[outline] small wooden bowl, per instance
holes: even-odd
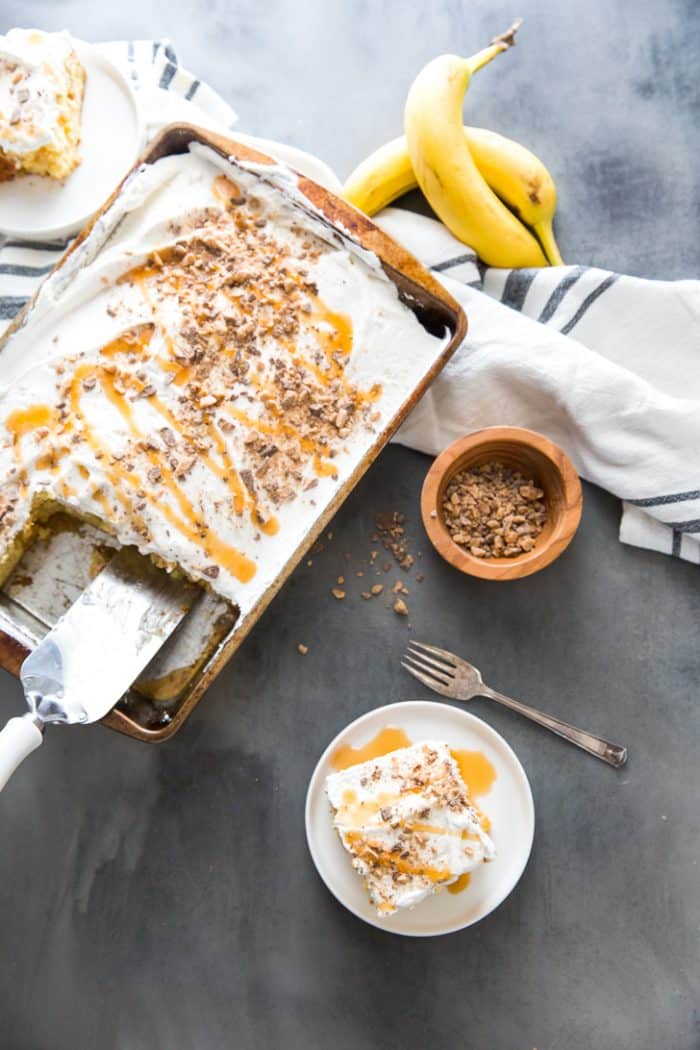
[[[432,543],[443,558],[462,572],[485,579],[510,580],[527,576],[547,566],[561,554],[573,538],[580,520],[582,509],[582,491],[580,481],[570,460],[560,448],[543,436],[528,429],[513,427],[490,427],[465,436],[449,446],[436,458],[425,479],[421,497],[421,512],[425,528]],[[453,541],[443,520],[442,503],[445,488],[459,471],[496,460],[508,467],[518,469],[528,478],[533,478],[543,490],[548,514],[546,523],[532,550],[519,556],[483,559],[475,557]]]

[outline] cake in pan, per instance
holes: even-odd
[[[298,192],[291,171],[224,159],[209,148],[193,142],[188,152],[140,166],[83,242],[45,282],[27,318],[7,340],[0,358],[0,574],[6,575],[32,537],[38,521],[57,508],[104,526],[117,538],[211,588],[246,613],[262,596],[405,398],[430,369],[444,340],[426,331],[371,253],[357,247],[327,224]]]
[[[62,32],[52,33],[17,28],[0,37],[0,180],[6,181],[24,173],[49,176],[60,180],[69,175],[79,163],[82,106],[85,82],[85,71],[76,54],[69,34]]]

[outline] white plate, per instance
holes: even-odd
[[[385,706],[371,711],[350,724],[331,742],[316,766],[309,785],[306,802],[306,835],[312,858],[320,876],[339,901],[359,918],[386,931],[407,936],[432,936],[460,930],[481,920],[496,908],[515,887],[529,858],[534,834],[534,808],[529,782],[520,762],[505,740],[485,722],[458,708],[435,702],[411,701]],[[413,908],[381,919],[369,901],[362,879],[352,868],[349,854],[344,849],[333,827],[324,787],[326,777],[333,771],[331,756],[340,745],[358,746],[368,742],[385,726],[401,727],[413,743],[429,740],[449,743],[450,748],[482,751],[496,769],[496,778],[490,792],[477,798],[480,809],[491,819],[491,836],[497,848],[496,859],[473,872],[469,886],[456,895],[443,890]]]
[[[89,44],[74,39],[75,50],[87,73],[82,119],[81,151],[82,163],[63,182],[40,176],[23,176],[0,184],[0,230],[8,236],[32,240],[64,237],[79,230],[101,206],[134,162],[143,144],[143,128],[134,93],[128,81],[114,65]]]
[[[289,165],[307,177],[317,182],[333,193],[340,194],[342,190],[342,184],[334,172],[325,162],[301,149],[287,144],[241,133],[237,131],[227,132],[230,137],[238,140],[252,148],[257,148],[261,151]]]

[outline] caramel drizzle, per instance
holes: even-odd
[[[208,452],[200,453],[199,460],[224,483],[231,493],[233,507],[236,514],[242,515],[247,506],[250,510],[250,517],[257,528],[266,535],[275,535],[279,530],[279,521],[273,516],[265,519],[260,512],[257,500],[245,487],[231,458],[222,435],[212,420],[202,419],[203,424],[221,459],[221,464]],[[177,417],[155,394],[148,399],[151,406],[161,414],[170,427],[181,435],[188,437]],[[187,382],[191,369],[176,362],[156,356],[155,361],[163,371],[175,372],[174,384],[180,386]],[[122,337],[100,351],[107,356],[133,351],[134,345],[132,340]],[[121,382],[135,386],[128,375],[120,375]],[[118,408],[123,411],[123,405],[117,404]],[[159,326],[159,333],[166,335]],[[143,292],[147,296],[146,288],[142,288]],[[141,346],[142,351],[148,344]]]
[[[385,793],[371,801],[358,802],[355,793],[351,790],[344,793],[337,817],[339,823],[346,825],[365,826],[370,825],[383,808],[393,806],[408,794],[419,794],[423,788],[407,788],[397,794]],[[411,820],[397,820],[398,826],[403,830],[436,836],[444,836],[464,840],[478,841],[478,835],[466,829],[456,830],[409,819]]]
[[[361,391],[351,385],[345,376],[344,367],[336,358],[348,358],[353,348],[353,324],[349,315],[330,310],[318,295],[311,295],[312,311],[309,317],[309,330],[324,358],[326,369],[322,368],[300,352],[290,339],[280,336],[274,336],[289,355],[314,376],[321,386],[328,387],[332,381],[340,381],[344,394],[352,399],[357,408],[360,404],[376,402],[382,393],[381,384],[374,384],[368,391]],[[175,359],[173,342],[167,331],[157,320],[157,311],[149,291],[149,280],[158,276],[176,291],[180,288],[177,275],[169,274],[148,262],[130,270],[119,279],[119,283],[132,283],[138,286],[149,308],[170,355],[170,359],[158,357],[157,362],[163,370],[176,373],[174,383],[180,387],[190,380],[193,369],[189,366],[183,366]],[[246,425],[266,434],[283,433],[297,442],[302,451],[311,454],[314,473],[319,477],[338,477],[338,470],[335,463],[327,461],[328,449],[322,444],[315,444],[287,425],[280,432],[266,427],[261,420],[254,420],[245,414]],[[229,209],[232,201],[240,202],[244,195],[237,184],[225,175],[218,175],[212,181],[212,194]],[[266,326],[259,320],[261,329],[269,335],[275,323],[275,315],[284,305],[275,295],[268,295],[260,305],[271,308],[271,316]],[[250,517],[262,530],[272,535],[277,531],[274,522],[264,522],[254,506]],[[252,313],[236,295],[219,290],[245,317]],[[300,277],[290,272],[289,278],[299,285]],[[235,356],[235,352],[222,348],[222,352],[229,356]],[[242,421],[242,417],[229,408],[232,415]],[[170,256],[167,248],[162,254],[164,260]],[[226,463],[227,470],[234,470]]]
[[[53,411],[49,406],[42,404],[34,404],[24,409],[18,409],[10,413],[5,422],[6,429],[13,435],[13,443],[17,444],[20,438],[27,433],[44,426],[49,426],[53,419]]]
[[[49,427],[53,424],[55,417],[54,410],[47,405],[36,403],[24,409],[18,409],[10,413],[5,421],[5,426],[8,432],[12,434],[13,455],[20,472],[19,476],[22,495],[26,493],[28,481],[22,455],[21,440],[25,435],[43,427]]]
[[[379,843],[365,838],[362,832],[349,831],[346,835],[346,840],[351,845],[356,856],[365,861],[371,868],[375,866],[419,877],[427,878],[431,883],[443,883],[452,878],[452,873],[447,869],[439,869],[423,864],[412,864],[410,860],[388,851]]]
[[[141,498],[157,508],[170,524],[244,584],[252,578],[256,570],[255,563],[235,548],[227,544],[216,535],[203,520],[183,490],[161,451],[156,449],[148,449],[145,454],[151,464],[159,468],[161,481],[174,498],[180,509],[180,517],[168,502],[160,500],[150,492],[148,484],[133,471],[127,471],[116,464],[106,465],[105,469],[118,495],[129,511],[133,513],[132,501],[122,499],[122,486],[124,482],[130,487],[145,494]],[[80,382],[84,376],[94,374],[93,366],[86,364],[77,367],[72,380],[70,393],[72,412],[83,421],[83,436],[95,453],[101,453],[103,457],[109,453],[87,422],[80,408]],[[134,420],[132,407],[116,388],[113,374],[97,367],[97,377],[105,394],[124,419],[133,437],[143,440],[145,436]],[[152,403],[158,399],[148,398]]]

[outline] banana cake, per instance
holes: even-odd
[[[0,38],[0,180],[7,181],[23,173],[47,176],[59,180],[69,175],[79,163],[79,149],[81,133],[81,114],[85,82],[85,71],[76,54],[70,35],[64,32],[46,33],[36,29],[14,28]]]
[[[290,170],[228,159],[195,142],[185,153],[161,158],[138,168],[80,245],[44,283],[25,321],[10,335],[0,355],[0,577],[6,575],[31,540],[41,519],[57,508],[97,524],[167,567],[178,569],[250,612],[379,434],[433,364],[445,340],[428,332],[401,298],[373,254],[351,243],[295,194],[296,178]]]
[[[326,792],[333,815],[333,823],[356,871],[364,877],[369,896],[380,915],[391,915],[399,909],[412,907],[495,857],[495,846],[484,829],[481,816],[471,802],[468,789],[447,744],[426,742],[402,748],[330,775],[326,782]]]

